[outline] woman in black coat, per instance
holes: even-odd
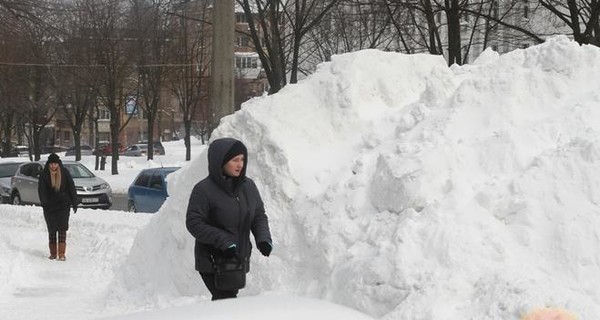
[[[247,149],[242,142],[231,138],[224,138],[213,141],[210,145],[208,151],[208,176],[195,185],[190,197],[186,217],[186,225],[188,230],[196,240],[195,247],[195,268],[200,274],[206,286],[212,295],[212,300],[237,297],[238,290],[218,290],[215,284],[215,272],[214,261],[223,258],[231,258],[236,257],[245,262],[245,272],[249,272],[249,261],[252,247],[249,235],[251,231],[254,236],[257,246],[262,255],[269,256],[272,249],[272,243],[267,216],[258,190],[254,182],[245,175],[248,159]]]
[[[45,166],[39,177],[38,190],[39,197],[47,227],[49,235],[49,244],[50,254],[49,259],[57,259],[61,261],[66,260],[65,254],[66,248],[66,233],[69,226],[70,206],[76,213],[78,201],[74,182],[68,170],[65,169],[58,155],[52,153],[49,156]]]

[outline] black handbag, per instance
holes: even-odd
[[[238,290],[244,288],[246,283],[246,269],[244,260],[236,258],[225,259],[216,257],[214,265],[215,271],[214,280],[214,284],[217,290],[228,291]]]

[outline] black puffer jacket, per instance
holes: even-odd
[[[54,190],[51,185],[49,163],[47,162],[39,177],[38,188],[38,194],[40,199],[40,203],[44,210],[44,215],[47,224],[50,231],[61,230],[68,230],[68,219],[70,207],[78,204],[77,195],[74,182],[68,170],[62,164],[59,159],[59,164],[61,172],[61,186],[58,191]]]
[[[264,241],[272,243],[268,222],[263,203],[258,190],[254,182],[245,176],[248,158],[246,149],[240,141],[230,138],[222,138],[214,141],[210,144],[208,152],[209,176],[197,183],[193,189],[189,202],[186,217],[186,224],[188,231],[196,238],[195,249],[195,269],[206,274],[214,272],[211,256],[218,255],[232,244],[236,244],[240,255],[249,261],[252,247],[248,236],[251,230],[257,244]],[[241,144],[244,151],[244,166],[239,178],[228,178],[223,175],[221,165],[226,154],[232,146],[237,143]],[[240,235],[240,226],[244,220],[248,219],[244,229]]]

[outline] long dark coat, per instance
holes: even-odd
[[[240,257],[245,257],[247,261],[247,272],[249,268],[249,261],[252,247],[249,236],[250,230],[254,236],[256,244],[264,241],[272,243],[267,217],[261,197],[255,183],[249,178],[245,176],[248,158],[246,149],[241,142],[231,138],[224,138],[213,141],[210,145],[208,152],[209,176],[197,183],[194,188],[190,197],[186,217],[186,225],[188,230],[196,240],[195,247],[195,269],[203,273],[214,273],[212,259],[233,244],[237,245]],[[221,165],[227,152],[236,142],[242,145],[244,152],[244,166],[239,178],[228,178],[223,175]],[[244,219],[248,219],[243,229],[240,235],[240,226]]]
[[[48,161],[46,164],[39,177],[38,188],[38,193],[43,210],[44,216],[49,232],[63,231],[67,231],[69,227],[70,206],[77,206],[78,201],[74,182],[72,177],[66,168],[62,164],[59,159],[59,164],[61,172],[61,186],[59,191],[54,190],[51,185],[50,170]]]

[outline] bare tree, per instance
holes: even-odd
[[[389,13],[384,1],[352,0],[340,0],[336,5],[332,7],[308,33],[306,39],[302,45],[302,53],[305,57],[305,61],[313,66],[323,61],[329,61],[332,55],[370,48],[378,48],[384,50],[396,50],[399,42],[397,41],[399,33],[392,31],[392,18],[396,16]],[[309,73],[308,67],[300,65],[298,71],[302,73]]]
[[[89,34],[90,44],[95,54],[95,61],[101,67],[94,71],[98,73],[100,84],[97,88],[97,97],[110,113],[110,127],[112,152],[111,156],[111,171],[113,175],[118,174],[119,147],[120,143],[119,134],[122,129],[121,122],[125,105],[125,96],[126,86],[130,85],[132,71],[131,67],[134,53],[133,42],[127,27],[126,3],[110,0],[79,0],[82,12],[89,23]]]
[[[260,59],[269,83],[269,94],[276,93],[287,84],[286,73],[286,64],[287,56],[285,47],[286,43],[283,34],[285,30],[285,19],[280,1],[276,0],[237,0],[247,17],[250,35]]]
[[[188,4],[184,3],[173,8],[173,16],[177,18],[171,24],[174,40],[170,54],[172,67],[169,71],[169,85],[182,113],[183,123],[185,132],[184,139],[186,150],[186,161],[191,160],[191,136],[194,120],[198,112],[202,113],[202,119],[206,119],[208,110],[206,104],[208,93],[206,77],[210,66],[210,51],[209,51],[211,35],[210,29],[205,26],[209,12],[208,4],[204,1],[200,1]]]
[[[19,104],[25,100],[22,82],[22,73],[19,71],[20,67],[16,65],[4,64],[0,66],[0,121],[3,157],[9,156],[12,146],[11,139],[16,128],[17,112]],[[17,61],[21,55],[20,45],[15,45],[21,37],[21,31],[14,16],[0,12],[0,17],[3,28],[0,29],[0,61]]]
[[[139,106],[142,108],[147,119],[147,131],[148,137],[147,141],[148,149],[147,155],[148,159],[153,159],[154,153],[154,128],[159,110],[161,95],[161,90],[167,69],[165,66],[167,59],[167,46],[169,42],[167,25],[169,21],[167,19],[165,1],[159,0],[131,0],[132,6],[132,13],[133,31],[136,39],[138,56],[137,69],[139,91],[142,102]]]
[[[298,79],[298,75],[300,54],[300,48],[307,33],[317,25],[338,2],[338,0],[291,0],[292,4],[286,3],[282,4],[282,8],[288,20],[292,32],[292,36],[290,40],[292,43],[292,49],[290,73],[290,83],[297,83]]]
[[[97,93],[95,89],[98,85],[94,64],[95,63],[94,54],[90,49],[86,15],[77,7],[72,7],[61,12],[62,16],[62,41],[59,47],[57,56],[62,67],[57,68],[56,73],[61,80],[56,86],[59,107],[61,112],[72,131],[76,153],[74,157],[77,161],[81,160],[81,141],[83,126],[88,116],[96,103]]]
[[[600,1],[596,0],[587,0],[583,1],[579,0],[540,0],[539,3],[559,18],[572,30],[573,34],[574,40],[580,44],[592,44],[596,46],[600,46],[600,25],[599,21],[600,9]]]
[[[59,39],[47,29],[41,25],[25,20],[23,23],[24,36],[21,40],[23,45],[22,50],[22,54],[25,59],[22,71],[26,78],[24,83],[26,92],[26,101],[23,101],[22,118],[25,122],[25,133],[28,139],[30,149],[30,158],[32,157],[36,160],[40,160],[41,146],[40,138],[44,128],[52,119],[57,110],[56,105],[55,80],[50,67],[53,63],[53,54]],[[37,16],[49,20],[51,19],[51,12],[41,12],[34,7]]]

